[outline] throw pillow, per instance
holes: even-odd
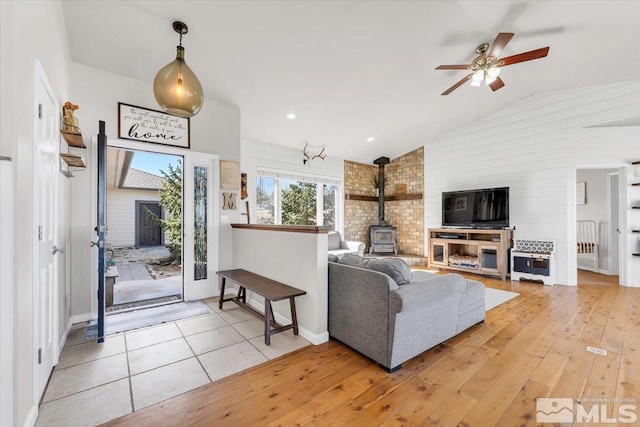
[[[367,268],[366,266],[368,259],[363,258],[358,255],[350,253],[346,253],[340,258],[339,263],[352,266],[363,268]]]
[[[407,263],[403,260],[398,258],[383,258],[381,259],[370,259],[367,263],[366,268],[384,273],[391,277],[398,285],[403,285],[409,283],[414,278],[411,270]]]
[[[328,254],[328,260],[329,262],[333,262],[335,263],[339,262],[339,257],[333,254]]]

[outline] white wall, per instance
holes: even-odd
[[[609,227],[607,198],[608,192],[608,173],[617,171],[619,169],[578,169],[576,175],[576,182],[585,182],[586,186],[586,204],[576,206],[576,220],[594,220],[596,224],[598,234],[599,268],[601,270],[608,271],[610,263],[609,240]]]
[[[136,201],[159,201],[159,190],[135,190],[115,189],[111,188],[107,190],[107,223],[109,227],[107,238],[108,247],[119,247],[134,246],[136,237]]]
[[[73,101],[81,107],[76,114],[79,119],[85,142],[88,146],[87,153],[88,170],[77,175],[72,184],[72,246],[73,250],[72,263],[72,313],[80,319],[95,311],[95,295],[88,283],[92,283],[94,273],[91,268],[92,258],[96,256],[95,250],[88,250],[89,241],[95,240],[93,206],[91,202],[92,186],[92,175],[95,176],[95,160],[91,156],[93,148],[91,138],[98,133],[98,120],[105,120],[108,139],[117,139],[118,120],[117,113],[117,103],[121,102],[158,110],[151,84],[78,64],[72,64],[71,68]],[[240,112],[237,107],[206,99],[202,110],[190,120],[191,151],[215,154],[219,155],[221,160],[240,161]],[[232,252],[230,247],[232,243],[231,227],[226,222],[219,225],[219,268],[229,268],[232,264]],[[240,210],[220,212],[229,217],[229,222],[241,222]],[[149,150],[153,150],[154,144],[149,144]]]
[[[315,234],[245,229],[233,229],[234,243],[234,268],[242,268],[307,292],[307,294],[296,298],[296,308],[300,335],[316,345],[328,341],[328,270],[327,257],[328,243],[327,234]],[[291,317],[288,299],[271,304],[278,322],[291,323]],[[264,297],[249,295],[251,302],[263,312]]]
[[[609,136],[618,131],[614,128],[582,129],[577,134],[571,130],[637,115],[640,110],[640,81],[622,83],[542,94],[530,98],[437,140],[425,145],[425,227],[430,228],[441,226],[441,195],[443,191],[505,186],[510,187],[510,222],[516,229],[513,236],[517,239],[552,240],[557,241],[558,283],[575,285],[577,280],[575,245],[575,166],[600,166],[617,167],[628,165],[632,159],[640,158],[637,129],[620,133],[616,139]],[[640,279],[636,276],[627,283],[640,285]]]
[[[9,414],[3,412],[0,418],[3,423],[12,417],[11,423],[18,426],[32,424],[37,414],[37,403],[34,399],[34,369],[36,352],[34,348],[34,302],[33,251],[35,240],[33,216],[29,213],[33,212],[34,106],[34,62],[36,58],[40,61],[60,105],[68,99],[70,55],[61,4],[57,1],[39,2],[4,2],[0,3],[0,24],[2,41],[0,55],[0,106],[0,155],[12,157],[14,165],[13,186],[14,199],[0,201],[13,205],[14,228],[13,263],[13,283],[2,283],[13,288],[14,319],[13,364],[12,372],[2,371],[2,376],[13,374],[13,412]],[[66,206],[65,179],[61,177],[61,205]],[[67,314],[69,309],[62,305],[69,301],[61,300],[58,312]],[[67,220],[63,218],[62,230],[64,234]],[[64,318],[59,323],[66,323]],[[64,334],[64,328],[59,331]]]
[[[304,143],[302,142],[299,149],[295,149],[243,139],[241,147],[241,172],[247,173],[247,188],[252,222],[255,222],[256,214],[256,172],[258,168],[279,171],[285,171],[301,175],[332,178],[340,181],[344,186],[344,159],[328,155],[325,160],[317,159],[311,161],[303,165],[303,151]],[[244,201],[238,200],[241,212],[245,212]],[[342,232],[342,220],[336,227]],[[339,203],[343,203],[343,197],[340,197]],[[246,218],[241,222],[246,224]]]

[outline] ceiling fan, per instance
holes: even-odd
[[[499,33],[491,46],[487,43],[483,43],[476,48],[477,55],[469,65],[440,65],[435,70],[470,70],[472,74],[469,74],[441,94],[448,95],[467,81],[471,80],[470,86],[479,86],[482,81],[494,91],[502,88],[505,84],[499,76],[502,67],[518,63],[546,57],[549,50],[549,46],[542,48],[506,57],[499,59],[499,55],[514,35],[514,33]]]

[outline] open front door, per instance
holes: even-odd
[[[97,140],[97,224],[96,228],[97,240],[94,245],[98,247],[98,296],[97,342],[104,342],[105,334],[105,322],[106,318],[105,307],[105,237],[106,226],[105,222],[106,202],[106,170],[107,138],[105,132],[105,121],[99,121],[99,132]]]
[[[217,191],[218,185],[216,162],[214,156],[201,153],[187,153],[184,158],[183,202],[184,233],[183,250],[184,282],[184,299],[188,301],[209,297],[217,295],[217,266],[218,246],[216,215],[218,203]]]

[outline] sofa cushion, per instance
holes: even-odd
[[[409,283],[414,278],[411,270],[407,263],[403,260],[398,258],[383,258],[381,259],[371,259],[366,263],[366,268],[384,273],[391,277],[398,285],[403,285]]]
[[[330,231],[328,234],[328,250],[333,250],[342,248],[341,247],[341,236],[339,232],[335,231]]]
[[[404,260],[397,258],[364,258],[354,254],[346,254],[341,257],[340,262],[342,264],[358,267],[381,272],[386,274],[392,278],[398,285],[402,285],[411,282],[413,276],[410,268]]]
[[[359,267],[362,268],[366,268],[367,259],[355,254],[351,253],[346,253],[341,257],[339,262],[342,264]]]

